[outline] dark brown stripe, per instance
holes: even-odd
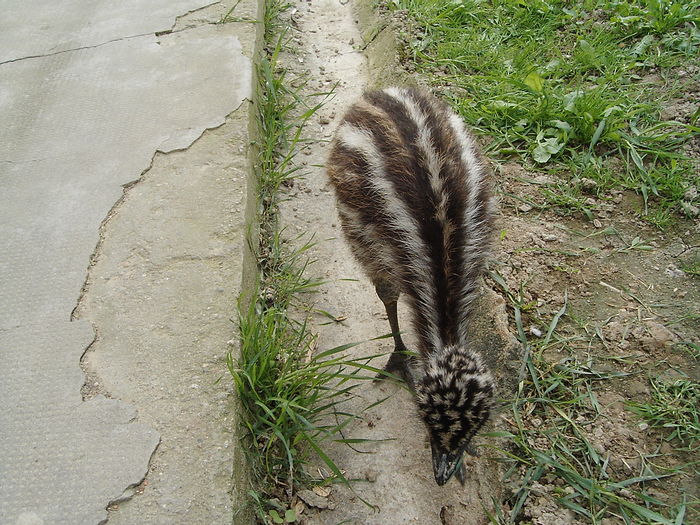
[[[440,293],[439,317],[441,337],[445,344],[455,344],[458,340],[460,313],[460,295],[456,291],[462,289],[463,277],[463,247],[468,234],[463,225],[463,212],[467,202],[467,172],[461,157],[461,142],[455,135],[449,123],[449,119],[452,113],[447,105],[436,99],[427,97],[417,90],[409,90],[410,97],[427,117],[426,121],[434,151],[444,159],[438,176],[442,181],[447,197],[446,221],[449,223],[451,232],[447,235],[446,224],[439,224],[439,242],[432,241],[434,264],[436,269],[435,284]]]

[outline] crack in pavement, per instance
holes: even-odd
[[[66,53],[101,47],[108,44],[120,41],[133,39],[153,35],[152,31],[147,33],[133,35],[117,38],[93,45],[85,46],[58,51],[51,53],[26,56],[0,62],[0,66],[12,63],[39,58],[46,58]]]
[[[90,288],[91,269],[99,258],[99,254],[104,241],[105,232],[109,223],[118,212],[133,188],[143,181],[148,172],[153,168],[155,160],[161,155],[168,155],[188,150],[204,137],[206,133],[213,131],[227,124],[232,117],[241,107],[246,102],[252,102],[248,97],[244,97],[238,106],[225,116],[221,123],[210,127],[206,127],[188,144],[170,149],[162,149],[166,139],[153,153],[148,164],[135,179],[122,184],[122,194],[109,210],[98,227],[98,233],[99,237],[94,249],[88,260],[86,271],[86,276],[73,309],[70,315],[70,320],[73,321],[81,318],[84,299]]]
[[[52,57],[66,53],[98,48],[112,43],[150,36],[159,37],[165,35],[178,33],[193,29],[205,25],[216,25],[220,22],[205,22],[175,30],[175,28],[180,20],[192,14],[209,8],[220,3],[219,0],[198,8],[188,11],[181,15],[177,15],[174,22],[169,29],[153,31],[111,39],[97,44],[83,46],[47,53],[26,56],[0,61],[0,66],[17,62],[35,59]]]

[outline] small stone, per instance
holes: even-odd
[[[590,192],[594,190],[597,186],[597,182],[591,179],[585,177],[580,179],[581,186],[584,191]]]
[[[694,186],[690,186],[685,192],[683,197],[684,199],[685,200],[690,202],[694,200],[698,197],[698,189]]]
[[[554,184],[554,181],[555,182],[553,178],[546,175],[539,175],[535,177],[531,180],[536,184],[541,185]]]
[[[533,208],[531,205],[527,204],[522,204],[522,205],[518,207],[518,210],[524,213],[526,213],[532,210]]]
[[[298,500],[293,506],[293,510],[294,510],[297,516],[301,516],[304,512],[306,510],[306,506],[304,504],[301,500]]]
[[[536,337],[542,337],[543,334],[541,330],[534,326],[531,326],[529,329],[530,333]]]
[[[638,427],[640,431],[646,431],[649,427],[650,426],[646,423],[643,422],[638,424]]]
[[[446,505],[441,507],[440,514],[440,522],[445,525],[457,525],[458,523],[462,523],[462,521],[457,514],[453,505]]]
[[[675,452],[674,448],[669,442],[665,441],[664,441],[661,446],[660,451],[663,455],[669,455],[674,453]]]
[[[600,228],[602,227],[602,223],[598,219],[594,219],[593,222],[594,227],[599,229]]]
[[[330,122],[329,118],[324,116],[321,116],[319,119],[320,124],[325,125],[329,124]]]
[[[665,270],[664,273],[669,276],[673,278],[680,278],[685,277],[685,272],[674,265],[670,264]]]
[[[681,202],[681,206],[682,206],[684,212],[690,217],[699,217],[700,215],[700,207],[699,207],[687,202]]]
[[[643,334],[640,338],[643,348],[650,353],[654,353],[669,347],[676,339],[676,335],[660,323],[652,322],[647,322],[646,326],[648,334]]]
[[[312,488],[313,492],[322,497],[327,498],[330,494],[330,490],[324,487],[319,486],[315,486],[313,487]]]
[[[618,341],[624,338],[626,334],[627,330],[623,323],[617,321],[613,321],[605,325],[603,329],[603,333],[606,339],[610,341]]]
[[[624,522],[616,520],[612,518],[604,518],[600,521],[600,525],[619,525],[623,523],[625,523]]]
[[[556,235],[552,234],[543,234],[542,237],[543,240],[549,242],[557,241],[558,239],[558,237]]]
[[[310,507],[314,507],[320,509],[332,509],[333,505],[329,502],[327,498],[318,495],[311,490],[305,489],[298,492],[297,495],[300,499]]]
[[[627,386],[627,390],[630,395],[642,397],[643,396],[648,396],[650,392],[645,380],[637,380],[632,382]]]
[[[541,248],[546,248],[546,243],[540,238],[534,234],[530,234],[531,239],[533,243],[537,246]]]

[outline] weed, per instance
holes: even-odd
[[[594,219],[593,212],[595,205],[590,203],[588,199],[583,195],[580,188],[576,185],[557,183],[552,188],[544,187],[539,189],[549,204],[554,207],[557,212],[564,216],[571,215],[572,213],[579,212],[586,216],[591,221]]]
[[[271,509],[269,514],[275,524],[292,523],[296,522],[297,517],[295,511],[292,509],[286,509],[282,517],[275,509]]]
[[[275,46],[271,48],[269,56],[261,58],[258,68],[258,78],[260,79],[262,95],[259,100],[258,123],[261,138],[257,145],[259,164],[258,189],[261,218],[260,224],[277,226],[276,216],[277,212],[276,199],[280,186],[296,176],[299,168],[292,163],[302,140],[302,131],[306,123],[320,107],[321,103],[308,107],[299,115],[299,108],[304,103],[297,92],[291,92],[286,86],[286,71],[277,67],[279,55],[283,47],[284,33],[278,37]]]
[[[679,344],[680,347],[689,354],[692,358],[696,360],[700,360],[700,344],[692,343],[688,342],[684,342]]]
[[[645,403],[629,403],[630,408],[645,419],[652,427],[665,429],[669,431],[668,440],[677,439],[687,446],[689,450],[697,449],[700,438],[700,383],[686,379],[666,380],[651,377],[649,382],[653,390],[651,400]]]
[[[510,403],[510,417],[505,418],[512,431],[495,433],[510,440],[510,449],[500,449],[502,459],[509,467],[504,477],[508,480],[515,477],[509,516],[498,508],[489,518],[492,523],[504,524],[522,522],[526,500],[534,495],[546,497],[591,523],[600,523],[604,517],[618,517],[626,523],[663,524],[675,525],[683,522],[687,506],[685,501],[671,509],[647,493],[646,488],[649,483],[675,475],[678,471],[655,467],[650,456],[644,460],[637,476],[616,480],[610,468],[610,453],[595,446],[589,439],[589,430],[603,413],[603,408],[598,400],[595,384],[628,374],[598,370],[591,358],[568,357],[554,362],[544,356],[554,349],[570,356],[575,356],[573,345],[579,338],[558,338],[557,327],[567,316],[568,302],[550,319],[543,337],[530,341],[523,328],[522,285],[517,293],[511,292],[501,275],[492,273],[491,277],[505,293],[513,311],[518,337],[525,351],[517,395]],[[556,489],[544,491],[546,485]]]
[[[672,224],[673,220],[672,212],[669,208],[659,207],[655,209],[648,212],[644,218],[648,223],[656,227],[661,230],[665,229]]]
[[[220,19],[218,23],[220,24],[235,23],[251,23],[255,24],[259,22],[253,18],[249,17],[242,17],[234,15],[234,13],[239,4],[240,4],[241,0],[237,0],[229,9]]]
[[[686,274],[697,277],[700,276],[700,254],[696,253],[693,257],[687,258],[686,260],[682,261],[681,268]]]
[[[651,251],[655,248],[649,244],[648,244],[639,237],[635,237],[630,241],[625,241],[621,234],[617,232],[619,237],[623,240],[625,246],[615,249],[613,253],[629,253],[634,250],[647,251]]]
[[[309,482],[308,474],[303,469],[312,453],[318,453],[333,474],[330,480],[336,479],[347,482],[337,466],[323,453],[322,443],[330,438],[340,442],[339,433],[355,416],[342,411],[338,406],[359,384],[350,380],[371,379],[371,374],[362,375],[362,371],[377,372],[366,364],[369,359],[355,360],[346,358],[344,352],[353,345],[334,348],[317,354],[313,353],[313,337],[305,323],[291,320],[282,304],[267,305],[267,297],[259,297],[257,301],[252,302],[247,312],[241,319],[241,356],[236,360],[230,355],[228,364],[246,414],[244,418],[250,441],[250,452],[257,480],[276,485],[282,485],[293,491],[296,483],[304,484]],[[280,296],[289,294],[290,290],[284,290]]]

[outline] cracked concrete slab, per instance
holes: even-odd
[[[8,279],[12,290],[0,300],[9,303],[0,327],[16,326],[32,315],[63,318],[75,307],[89,258],[98,240],[97,227],[122,193],[122,186],[138,178],[149,166],[155,151],[171,151],[187,147],[206,129],[218,126],[250,94],[251,70],[249,59],[242,55],[239,39],[227,33],[227,26],[207,26],[160,37],[147,36],[51,57],[0,66],[0,85],[10,93],[0,98],[0,114],[7,125],[0,128],[0,156],[3,168],[3,203],[0,218],[7,249],[4,270],[10,272],[26,261],[21,273],[21,286],[31,287],[31,294],[21,294],[20,279]],[[51,277],[51,287],[42,282],[46,275]],[[41,257],[48,252],[55,257]]]
[[[226,371],[221,359],[235,330],[229,320],[240,285],[248,117],[255,29],[252,24],[214,24],[230,6],[216,3],[199,22],[167,35],[178,17],[212,4],[204,0],[158,0],[150,3],[101,0],[89,4],[73,2],[54,7],[29,1],[6,4],[0,30],[0,131],[0,389],[0,524],[102,523],[108,518],[117,523],[130,507],[137,513],[121,523],[230,523],[233,505],[232,466],[235,456],[228,390],[214,381]],[[127,270],[137,267],[101,253],[113,237],[123,244],[109,249],[147,262],[142,273],[153,278],[150,282]],[[161,158],[172,162],[154,187],[134,183],[160,163]],[[113,276],[85,281],[89,264],[105,264]],[[204,144],[213,136],[217,144],[191,158],[189,147]],[[132,196],[141,195],[147,204],[124,215]],[[86,361],[91,384],[81,390],[85,381],[80,361],[89,346]],[[257,2],[244,0],[239,9],[255,17]],[[130,498],[134,494],[149,507],[143,514]],[[149,253],[151,241],[164,248],[160,255]],[[124,217],[131,226],[120,232],[117,226]],[[89,286],[96,280],[111,287]],[[168,283],[190,283],[178,289]],[[91,370],[91,356],[99,366]]]
[[[0,19],[0,63],[49,55],[82,48],[96,46],[117,40],[169,30],[175,23],[178,16],[218,3],[204,0],[159,0],[144,4],[142,0],[131,0],[86,2],[79,0],[70,0],[59,2],[46,2],[42,0],[11,1],[3,3],[3,15]]]

